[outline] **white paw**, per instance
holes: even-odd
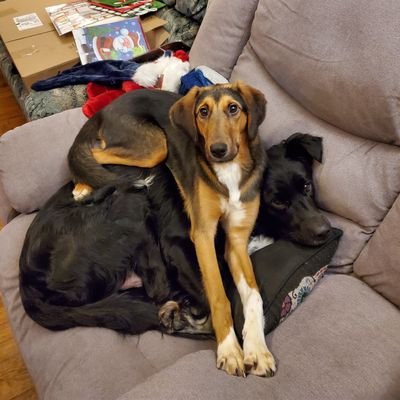
[[[228,374],[233,375],[245,377],[245,372],[243,358],[243,352],[238,342],[235,334],[232,327],[231,330],[227,337],[218,345],[217,354],[217,368],[221,369],[227,372]]]
[[[267,347],[265,343],[261,343],[256,344],[252,343],[244,343],[244,361],[245,369],[246,373],[265,377],[274,375],[276,371],[276,364],[273,356]]]
[[[80,184],[77,184],[74,189],[72,193],[73,196],[75,201],[80,201],[83,199],[92,192],[92,190],[89,186]]]

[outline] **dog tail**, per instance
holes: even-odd
[[[101,127],[101,119],[95,115],[84,124],[72,145],[68,154],[68,161],[73,180],[76,183],[84,183],[96,189],[108,185],[114,185],[118,180],[118,175],[110,171],[102,165],[97,162],[93,156],[92,152],[92,148],[95,148],[98,143],[93,143],[93,132],[98,132]]]
[[[26,312],[35,322],[44,327],[51,330],[63,330],[79,326],[92,327],[102,327],[114,330],[120,333],[127,334],[140,334],[153,329],[164,330],[159,320],[158,309],[156,305],[133,297],[129,291],[116,293],[109,296],[96,302],[78,306],[61,306],[47,303],[40,299],[40,294],[34,289],[20,285],[20,289],[22,302]]]

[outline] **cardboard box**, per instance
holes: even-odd
[[[168,22],[153,15],[152,15],[142,18],[142,24],[150,49],[155,49],[159,47],[164,43],[165,43],[169,36],[169,32],[165,30],[164,25]]]
[[[68,35],[60,37],[56,31],[52,31],[32,36],[27,38],[16,40],[6,43],[7,49],[28,91],[32,84],[39,80],[48,78],[56,75],[63,70],[72,67],[80,62],[73,38]]]
[[[46,6],[69,2],[64,0],[36,0],[32,2],[17,0],[7,0],[0,3],[0,35],[27,89],[36,81],[56,75],[63,70],[71,67],[79,63],[79,57],[72,34],[72,32],[59,37],[45,10]],[[157,48],[167,40],[169,34],[164,28],[166,21],[151,15],[142,19],[143,29],[151,49]],[[31,29],[19,30],[14,20],[15,17],[36,13],[43,25]]]
[[[48,32],[54,31],[54,27],[44,7],[70,1],[68,0],[38,0],[32,1],[10,0],[6,0],[0,3],[0,33],[2,40],[6,43],[16,40],[21,39]],[[43,25],[38,27],[24,30],[19,30],[14,20],[14,17],[18,17],[30,14],[36,13]]]

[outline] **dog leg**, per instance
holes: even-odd
[[[252,374],[260,376],[273,376],[276,370],[275,362],[273,356],[268,349],[265,340],[263,306],[262,299],[258,289],[252,265],[247,250],[248,241],[253,225],[250,221],[255,220],[257,207],[246,207],[246,218],[242,218],[243,223],[239,224],[231,224],[226,220],[225,227],[227,236],[226,251],[225,255],[232,275],[240,296],[243,306],[245,321],[242,334],[243,338],[244,362],[246,372]]]
[[[230,303],[226,295],[220,273],[214,246],[214,235],[215,229],[204,231],[194,229],[192,235],[195,246],[199,264],[202,274],[203,282],[210,307],[213,326],[218,346],[217,351],[217,367],[226,371],[229,375],[245,376],[243,357],[243,352],[240,346],[233,328]]]
[[[132,166],[147,168],[154,167],[164,161],[167,155],[167,144],[165,138],[160,138],[159,142],[153,147],[148,149],[144,148],[113,147],[101,148],[92,148],[92,154],[97,163],[102,164],[112,164]]]

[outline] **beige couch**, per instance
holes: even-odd
[[[71,399],[231,399],[398,400],[400,396],[400,130],[400,8],[398,0],[375,2],[364,0],[246,0],[212,0],[191,52],[192,66],[207,64],[231,80],[241,79],[263,91],[268,99],[268,114],[260,132],[266,144],[276,143],[296,130],[324,136],[324,162],[315,169],[319,204],[334,225],[343,229],[344,234],[330,269],[332,273],[324,277],[306,301],[273,332],[267,336],[267,342],[278,363],[278,371],[275,377],[267,379],[251,376],[245,379],[229,376],[215,368],[215,343],[163,336],[153,331],[138,337],[123,337],[109,330],[78,328],[63,332],[50,332],[38,326],[24,314],[18,292],[18,258],[26,230],[34,217],[30,213],[42,205],[46,198],[68,179],[66,160],[67,150],[85,119],[78,108],[18,128],[0,139],[1,216],[5,219],[12,206],[22,214],[8,222],[0,234],[0,287],[14,333],[41,399],[56,400]]]

